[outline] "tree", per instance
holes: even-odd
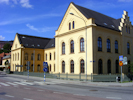
[[[9,53],[11,49],[11,45],[8,43],[6,43],[3,47],[3,52],[8,53]]]
[[[133,62],[130,63],[132,64],[128,64],[128,68],[129,67],[131,73],[133,73]]]

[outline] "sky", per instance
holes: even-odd
[[[16,32],[17,33],[22,34],[35,36],[42,37],[50,38],[54,38],[55,34],[55,32],[58,28],[65,13],[70,3],[70,2],[74,2],[76,4],[87,8],[101,13],[114,18],[117,19],[122,17],[123,11],[124,10],[128,11],[128,15],[133,26],[133,0],[72,0],[74,1],[70,0],[0,0],[0,41],[9,41],[14,40]]]

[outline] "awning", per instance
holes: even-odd
[[[3,67],[7,67],[9,66],[1,65],[0,64],[0,68]]]

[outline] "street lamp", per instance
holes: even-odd
[[[70,13],[70,14],[79,18],[83,20],[85,24],[86,32],[85,31],[86,37],[86,75],[85,73],[86,80],[87,82],[87,28],[86,23],[84,19],[78,16],[73,14],[74,13]]]

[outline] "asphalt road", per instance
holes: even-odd
[[[73,84],[69,84],[69,83],[57,80],[52,80],[48,82],[46,81],[44,84],[43,79],[41,80],[37,79],[39,78],[34,79],[32,78],[29,82],[23,81],[27,79],[27,77],[13,76],[9,76],[9,75],[6,77],[0,77],[0,100],[110,100],[108,99],[115,100],[133,100],[133,87],[106,87],[92,86]]]

